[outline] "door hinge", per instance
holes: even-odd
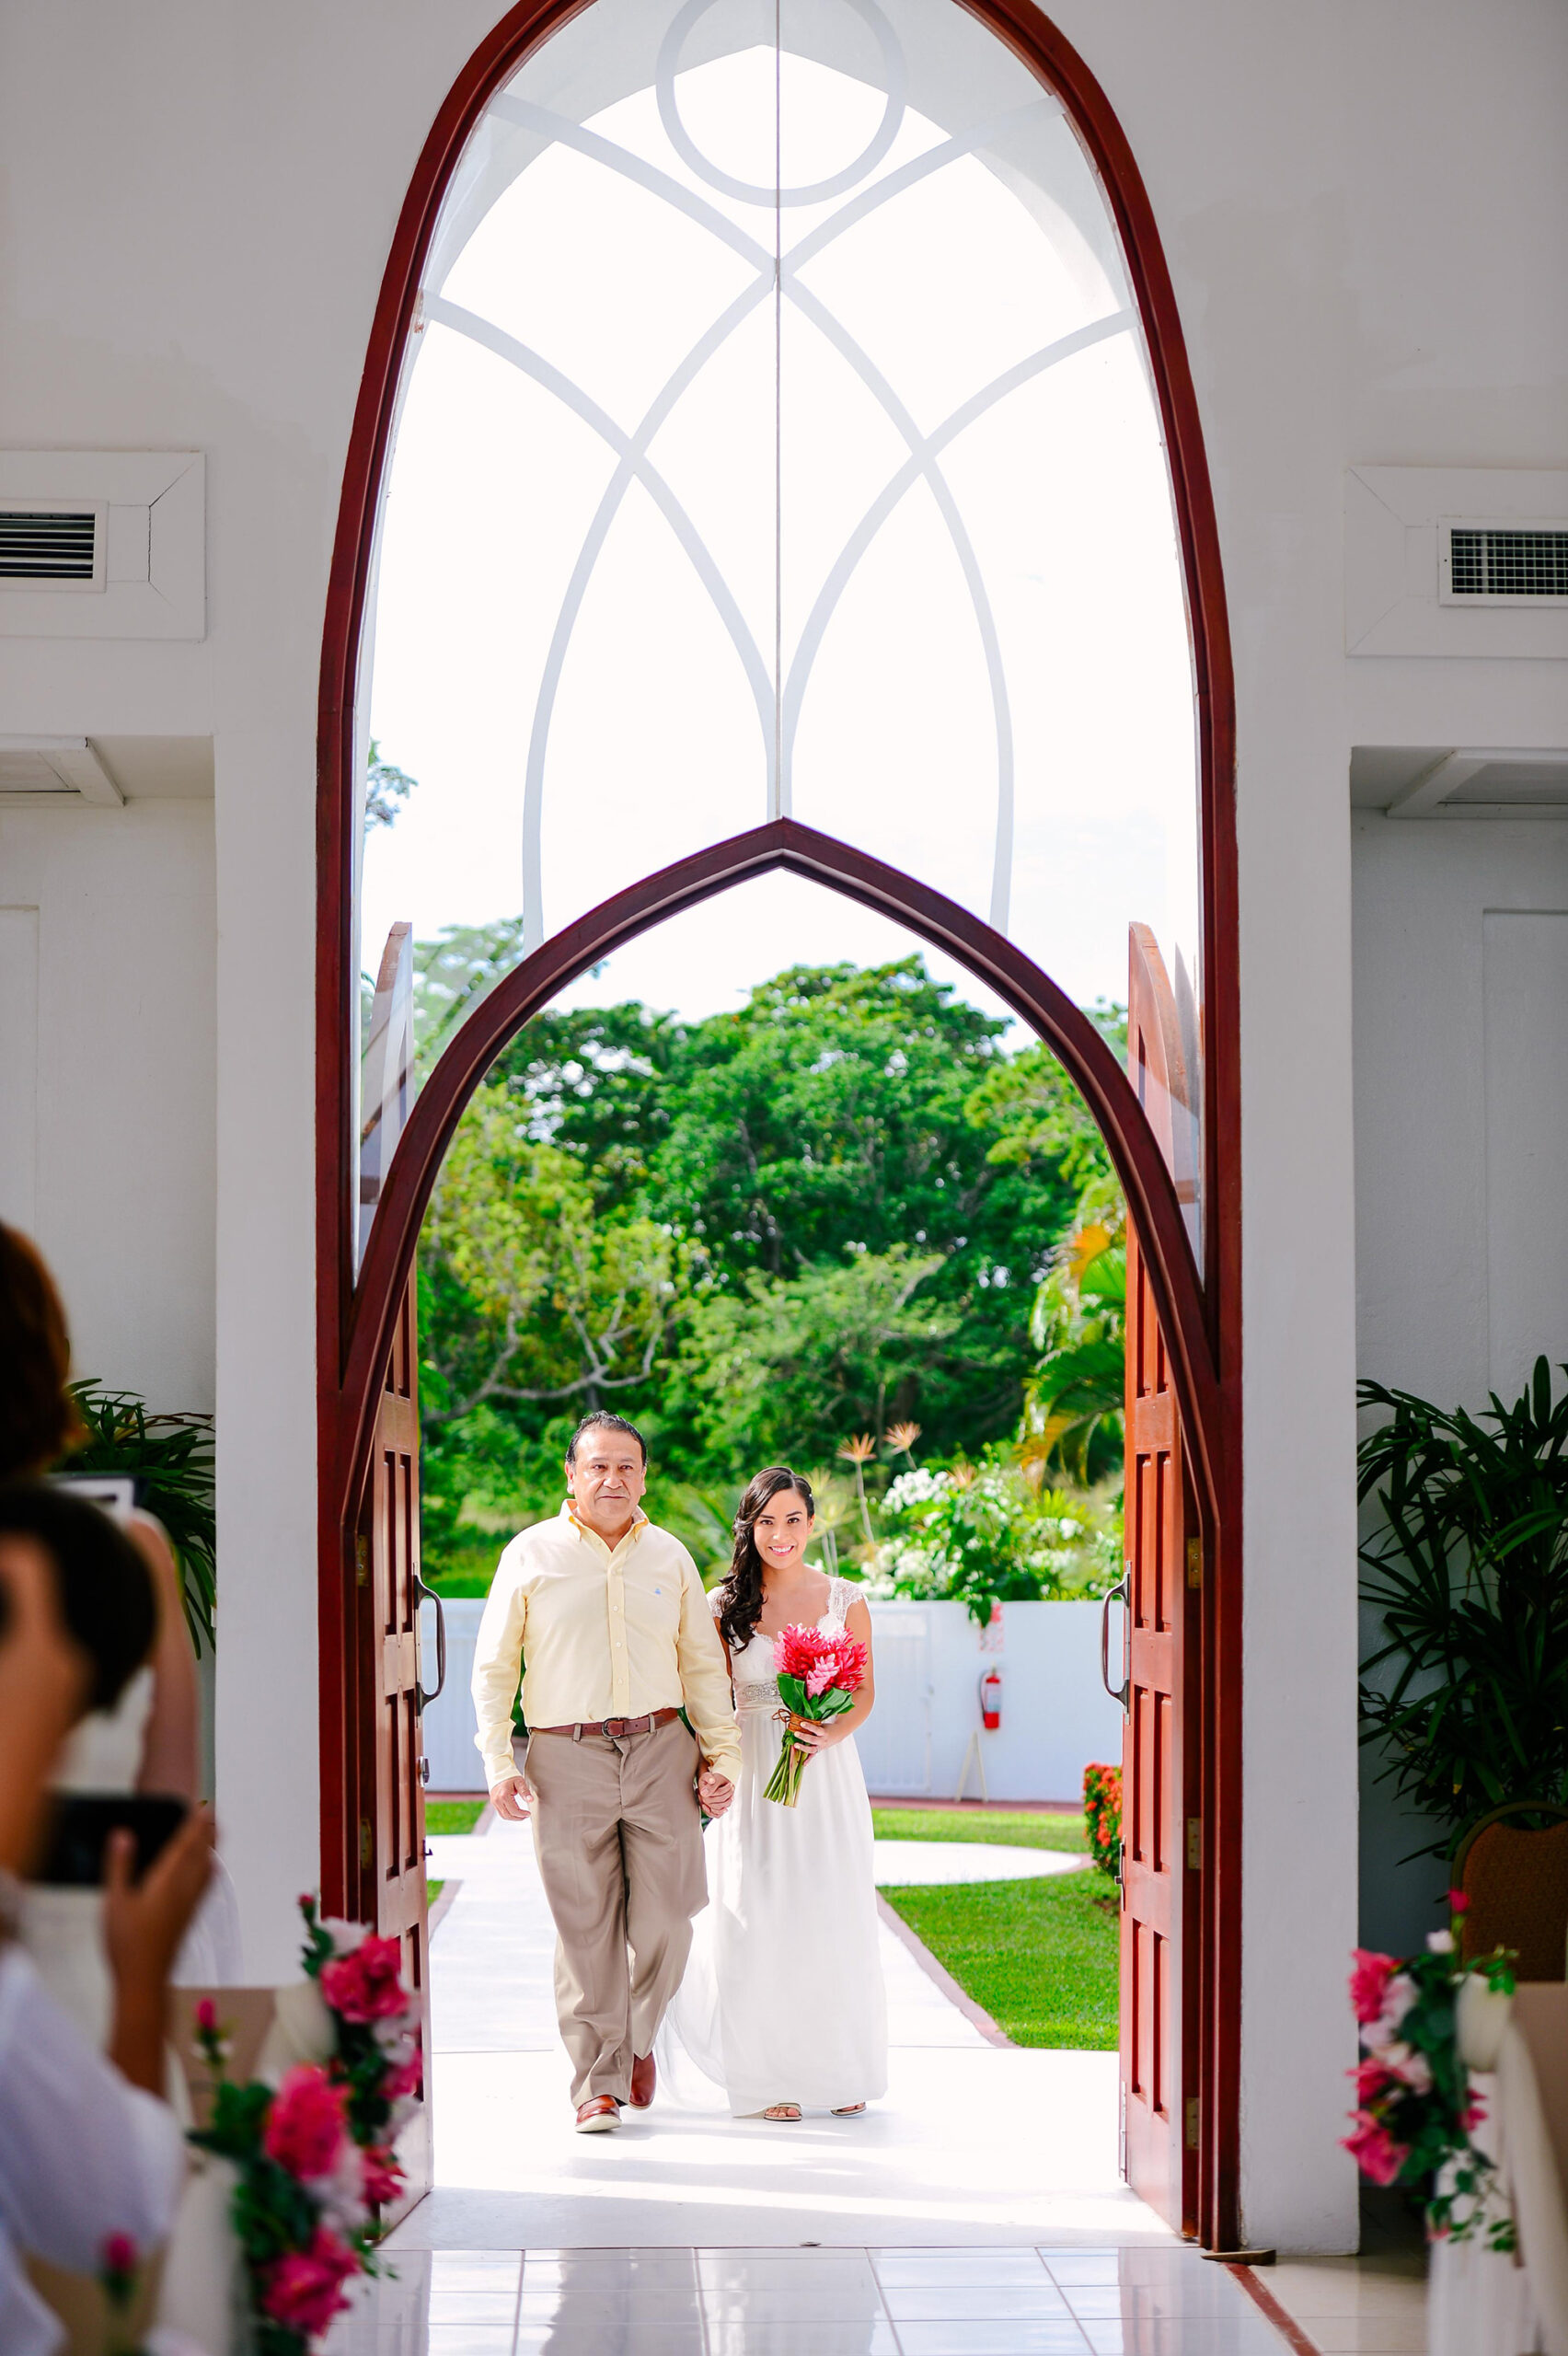
[[[356,1585],[362,1588],[369,1585],[370,1572],[370,1542],[367,1536],[362,1534],[356,1538],[354,1551],[356,1579]]]
[[[1196,2150],[1199,2146],[1200,2101],[1196,2096],[1186,2098],[1184,2108],[1185,2138],[1186,2149]]]
[[[1201,1817],[1189,1817],[1186,1820],[1186,1864],[1189,1870],[1201,1872],[1203,1865],[1203,1829]]]
[[[359,1823],[359,1854],[361,1866],[367,1868],[372,1865],[374,1856],[374,1839],[371,1819],[367,1817],[362,1817]]]
[[[1202,1589],[1203,1556],[1202,1542],[1199,1537],[1192,1536],[1186,1541],[1186,1583],[1189,1589]]]

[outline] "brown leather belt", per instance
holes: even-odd
[[[530,1733],[568,1736],[577,1740],[584,1737],[606,1737],[613,1739],[651,1731],[667,1725],[680,1715],[679,1708],[668,1707],[637,1718],[613,1718],[598,1722],[581,1722],[560,1726],[530,1727]]]

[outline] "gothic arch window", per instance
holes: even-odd
[[[362,693],[363,729],[421,780],[418,796],[363,849],[361,962],[374,965],[393,916],[417,929],[508,919],[521,956],[638,878],[774,816],[792,815],[937,887],[1005,935],[1080,1001],[1123,994],[1129,921],[1150,925],[1172,976],[1188,1037],[1191,1235],[1201,1245],[1200,849],[1193,668],[1182,556],[1158,401],[1114,214],[1066,109],[986,23],[942,0],[594,0],[491,91],[446,185],[403,355],[391,456],[384,472]]]

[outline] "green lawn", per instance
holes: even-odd
[[[1025,1881],[886,1888],[882,1894],[963,1988],[1020,2045],[1111,2050],[1117,2043],[1118,1919],[1114,1890],[1099,1872],[1085,1872]],[[1083,1818],[1078,1814],[876,1808],[872,1823],[877,1838],[997,1843],[1083,1854],[1089,1846]]]
[[[1087,1831],[1082,1815],[1021,1811],[998,1814],[941,1809],[901,1809],[884,1807],[872,1809],[873,1830],[878,1839],[974,1842],[1082,1853],[1088,1849]]]
[[[427,1880],[427,1907],[433,1907],[445,1885],[443,1879]]]
[[[1019,2046],[1113,2050],[1118,2041],[1118,1911],[1115,1892],[1103,1875],[1091,1869],[1035,1879],[931,1888],[887,1888],[881,1892],[955,1980]]]
[[[488,1805],[488,1800],[477,1798],[470,1800],[428,1801],[425,1809],[425,1828],[428,1834],[464,1835],[471,1833]]]

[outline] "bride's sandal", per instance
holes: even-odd
[[[767,2108],[762,2115],[765,2119],[776,2123],[795,2123],[801,2121],[801,2114],[800,2105],[790,2102],[780,2102]]]
[[[865,2114],[867,2104],[863,2101],[857,2104],[835,2108],[831,2114],[835,2117],[855,2117]]]

